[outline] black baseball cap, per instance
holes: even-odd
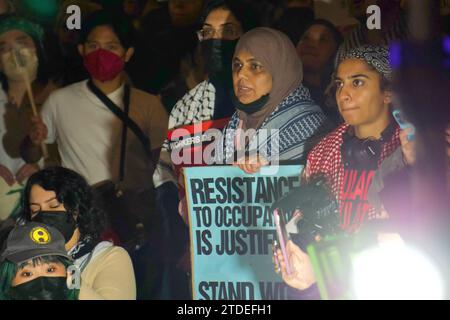
[[[65,240],[62,234],[56,229],[41,223],[33,222],[29,222],[24,225],[17,226],[11,230],[6,241],[6,246],[0,257],[0,262],[3,262],[5,259],[18,264],[37,257],[48,256],[60,256],[70,260],[72,260],[70,256],[67,253],[65,247]]]

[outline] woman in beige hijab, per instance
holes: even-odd
[[[291,41],[285,34],[270,28],[255,28],[242,36],[237,45],[233,59],[232,70],[234,94],[232,98],[236,111],[225,130],[223,139],[217,148],[219,152],[215,157],[216,163],[235,163],[248,174],[258,171],[261,166],[272,162],[287,161],[302,162],[318,137],[322,135],[326,118],[319,107],[314,103],[307,88],[302,85],[303,73],[302,64]]]

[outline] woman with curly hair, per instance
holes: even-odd
[[[105,224],[104,214],[95,206],[92,190],[83,177],[72,170],[60,167],[51,167],[33,174],[29,179],[24,190],[22,206],[24,218],[29,221],[40,222],[58,229],[64,236],[66,242],[65,247],[68,253],[74,260],[74,264],[80,268],[81,274],[80,300],[103,299],[136,299],[136,286],[132,262],[128,254],[123,248],[115,246],[110,241],[101,241],[101,237]]]

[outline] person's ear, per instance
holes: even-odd
[[[128,62],[134,54],[135,50],[134,47],[129,47],[131,48],[128,48],[125,54],[125,62]]]
[[[392,93],[393,95],[392,91],[388,90],[387,90],[385,91],[384,92],[384,97],[383,101],[384,105],[391,105],[392,101]]]
[[[85,56],[84,49],[84,45],[80,44],[77,46],[78,50],[78,51],[82,58],[83,57]]]

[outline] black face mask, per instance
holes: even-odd
[[[231,95],[231,98],[232,102],[236,109],[250,115],[261,110],[267,103],[269,99],[269,94],[267,94],[261,97],[257,100],[253,102],[248,104],[244,104],[240,102],[233,92]]]
[[[234,53],[238,40],[209,39],[201,42],[202,55],[204,59],[206,72],[209,78],[213,83],[218,82],[227,87],[232,88],[232,61]]]
[[[35,222],[39,222],[57,229],[61,232],[65,239],[66,243],[72,238],[74,232],[77,227],[77,224],[73,216],[65,211],[41,211],[31,220]]]
[[[66,281],[66,277],[38,277],[38,278],[11,288],[9,291],[9,297],[13,300],[67,300],[69,291],[67,287]]]

